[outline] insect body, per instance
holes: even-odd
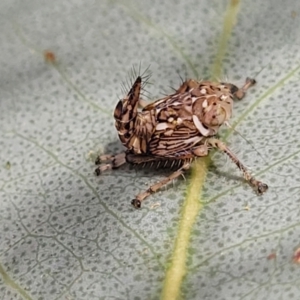
[[[102,155],[97,158],[96,165],[109,160],[109,163],[99,166],[95,171],[98,176],[105,169],[117,168],[126,162],[136,165],[141,165],[147,163],[154,163],[158,166],[171,167],[177,166],[177,170],[168,177],[149,187],[146,191],[139,193],[131,203],[137,208],[141,207],[141,202],[152,193],[156,192],[160,188],[181,175],[190,167],[194,158],[208,155],[209,149],[216,148],[227,154],[243,173],[244,178],[255,188],[258,194],[262,194],[268,189],[267,185],[255,179],[230,149],[221,141],[214,137],[221,125],[228,121],[232,114],[233,98],[242,99],[247,89],[255,83],[254,79],[247,78],[243,87],[239,89],[234,85],[229,83],[216,83],[209,81],[186,80],[175,93],[147,105],[139,112],[138,107],[141,102],[140,94],[142,86],[142,78],[138,76],[125,98],[119,101],[114,111],[115,125],[122,143],[128,149],[124,152],[116,155]]]

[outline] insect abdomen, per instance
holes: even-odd
[[[146,155],[138,155],[127,152],[126,155],[126,161],[131,164],[133,165],[137,165],[145,167],[162,168],[172,168],[177,167],[175,168],[181,167],[184,163],[193,161],[193,158],[184,158],[180,159],[172,158],[164,158]]]
[[[119,137],[124,146],[126,146],[133,134],[134,129],[135,125],[135,121],[138,113],[138,106],[140,94],[141,86],[141,77],[139,76],[134,83],[132,87],[127,95],[124,99],[120,100],[116,106],[114,113],[115,123],[116,128],[118,131]]]

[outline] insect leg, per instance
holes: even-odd
[[[105,155],[100,155],[96,158],[95,163],[97,165],[101,164],[102,162],[109,161],[113,160],[114,156],[115,155],[103,154]]]
[[[239,89],[235,92],[234,91],[234,95],[237,99],[241,100],[245,95],[247,90],[252,86],[256,84],[256,83],[255,79],[254,79],[247,77],[244,85]]]
[[[226,145],[226,144],[219,140],[214,138],[209,138],[207,141],[211,146],[220,150],[229,156],[229,157],[237,166],[243,173],[243,176],[248,183],[256,190],[258,194],[263,194],[268,189],[268,185],[262,182],[257,180],[253,177],[249,171],[241,162],[237,157]]]
[[[185,162],[178,170],[174,172],[169,176],[165,178],[157,183],[151,186],[145,191],[138,194],[131,202],[132,205],[136,208],[140,208],[141,206],[141,202],[145,200],[148,196],[156,192],[165,185],[182,175],[186,170],[190,168],[191,164],[190,162]]]
[[[124,152],[116,155],[104,155],[98,156],[95,162],[96,165],[99,165],[95,170],[96,175],[99,176],[103,171],[111,169],[115,169],[126,163],[125,154]],[[99,166],[102,162],[106,162],[109,161],[109,162],[110,163]]]
[[[207,145],[199,145],[199,146],[194,148],[193,150],[192,148],[192,152],[195,156],[200,157],[207,156],[208,154],[208,149]]]

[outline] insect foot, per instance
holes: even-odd
[[[114,169],[115,169],[126,163],[125,157],[125,153],[124,152],[116,155],[102,155],[97,157],[94,164],[99,165],[95,170],[96,175],[98,176],[103,172],[107,170]],[[108,162],[107,164],[101,165],[104,162]]]
[[[137,199],[133,199],[131,202],[131,203],[134,207],[138,209],[139,208],[141,208],[141,201]]]
[[[264,183],[260,182],[259,186],[258,187],[258,193],[261,194],[262,194],[268,190],[268,185]]]
[[[101,158],[102,157],[98,156],[95,161],[95,162],[96,165],[100,165],[102,161],[101,162]]]
[[[258,181],[257,182],[255,185],[255,186],[257,189],[257,191],[258,195],[262,195],[264,193],[268,190],[268,185],[262,182]]]

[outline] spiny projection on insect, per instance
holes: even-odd
[[[231,118],[234,98],[241,99],[245,96],[247,90],[256,83],[254,79],[247,78],[245,83],[240,89],[230,83],[206,81],[199,81],[190,79],[183,82],[179,88],[173,93],[148,105],[143,105],[144,102],[140,96],[143,89],[143,82],[148,80],[142,76],[138,76],[126,96],[117,103],[114,113],[115,124],[120,140],[126,148],[126,151],[116,155],[100,155],[95,162],[98,166],[95,171],[97,176],[107,169],[115,169],[126,163],[143,166],[147,164],[172,168],[177,167],[175,171],[159,182],[151,186],[145,191],[140,192],[131,202],[135,208],[140,208],[143,201],[150,195],[180,176],[191,167],[193,160],[197,157],[207,156],[211,149],[218,149],[228,155],[242,172],[245,179],[259,194],[263,194],[268,188],[267,184],[255,179],[234,153],[228,148],[226,144],[215,137],[220,127]],[[139,106],[144,106],[140,111]]]

